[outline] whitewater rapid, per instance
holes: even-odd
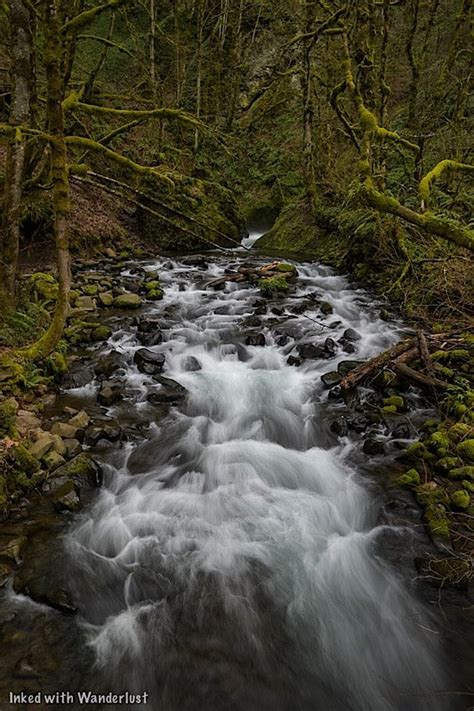
[[[159,271],[166,295],[145,310],[161,317],[163,342],[150,350],[166,355],[164,375],[186,388],[186,400],[161,417],[146,397],[163,387],[154,378],[139,372],[132,358],[140,346],[134,326],[117,327],[105,348],[124,355],[127,403],[110,408],[110,416],[133,418],[141,425],[142,436],[108,452],[104,465],[104,485],[93,505],[78,517],[67,539],[74,595],[96,659],[97,688],[151,694],[153,711],[344,711],[403,711],[444,708],[432,691],[444,687],[437,637],[402,578],[379,556],[376,543],[384,527],[377,524],[379,503],[351,463],[352,444],[346,438],[336,444],[327,437],[328,395],[319,377],[347,358],[367,358],[399,339],[403,325],[382,321],[374,299],[322,265],[298,264],[299,277],[294,293],[263,308],[258,288],[229,283],[219,292],[206,284],[225,273],[229,259],[213,256],[207,265],[190,265],[177,260],[158,260],[145,268]],[[350,357],[340,349],[329,360],[307,360],[298,368],[286,363],[296,344],[339,338],[349,326],[361,334]],[[265,336],[265,346],[247,345],[247,334],[257,331]],[[330,302],[334,313],[323,316],[317,302]],[[293,307],[308,299],[304,315]],[[233,266],[243,264],[246,254],[235,257]]]

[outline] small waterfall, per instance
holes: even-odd
[[[67,540],[76,597],[97,661],[95,682],[98,688],[150,693],[153,711],[419,711],[445,708],[432,691],[444,687],[435,633],[401,579],[379,555],[377,541],[384,527],[377,525],[378,504],[351,463],[351,444],[329,445],[323,434],[328,397],[319,377],[348,356],[339,351],[330,360],[307,360],[297,369],[286,362],[292,345],[330,336],[337,341],[349,326],[360,333],[353,358],[367,358],[399,339],[402,325],[380,320],[373,299],[324,266],[301,263],[295,293],[275,305],[286,311],[276,319],[270,308],[259,317],[266,346],[245,345],[246,323],[259,303],[259,290],[229,283],[223,291],[208,289],[205,282],[224,273],[225,259],[214,258],[206,272],[177,262],[152,264],[162,275],[166,297],[149,311],[162,315],[164,340],[152,350],[166,354],[165,375],[186,388],[186,401],[158,422],[145,396],[161,386],[129,364],[126,376],[131,395],[127,405],[141,421],[151,423],[141,440],[112,453],[105,465],[105,483],[94,505],[78,518]],[[109,345],[131,358],[139,346],[132,328],[115,333]],[[334,313],[323,317],[314,299],[331,303]],[[293,312],[304,297],[309,301],[304,315]],[[284,345],[278,345],[282,331],[289,337]]]

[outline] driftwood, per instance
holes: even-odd
[[[408,338],[401,341],[394,346],[364,363],[346,375],[340,383],[341,388],[347,390],[355,387],[370,376],[387,367],[391,368],[399,374],[425,388],[445,390],[449,387],[448,383],[436,377],[436,366],[432,361],[430,353],[430,347],[439,349],[447,346],[456,348],[463,345],[463,341],[458,336],[446,333],[429,335],[425,335],[423,331],[419,330],[415,338]],[[426,374],[412,368],[407,364],[419,359]]]
[[[379,370],[399,356],[411,349],[414,343],[414,339],[410,338],[404,340],[387,350],[371,359],[350,372],[343,379],[340,384],[341,388],[346,389],[350,389],[355,387],[373,373]]]
[[[425,369],[428,374],[434,376],[434,372],[428,345],[424,332],[421,329],[417,331],[418,347],[422,363]]]
[[[419,386],[430,389],[438,389],[445,390],[449,388],[450,384],[432,376],[425,375],[403,363],[395,364],[395,368],[398,373],[404,377],[414,382]]]

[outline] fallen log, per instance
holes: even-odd
[[[383,367],[412,348],[415,342],[414,338],[408,338],[398,343],[394,346],[361,365],[344,377],[340,384],[341,389],[352,389],[369,376]]]
[[[395,364],[395,368],[398,373],[404,377],[414,382],[418,385],[430,389],[436,389],[447,390],[450,386],[450,384],[444,381],[437,379],[436,377],[425,375],[417,371],[403,363]]]
[[[420,329],[417,333],[418,347],[422,363],[426,371],[429,375],[434,376],[434,372],[428,345],[424,332]]]

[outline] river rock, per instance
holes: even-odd
[[[306,343],[304,344],[298,344],[297,349],[300,358],[305,359],[318,359],[326,357],[324,346],[318,344]]]
[[[102,483],[102,470],[95,460],[90,457],[85,453],[81,453],[59,468],[55,472],[55,478],[63,478],[74,481],[78,488],[86,486],[100,487]]]
[[[337,351],[337,346],[336,342],[330,337],[325,340],[324,345],[324,350],[326,358],[330,358],[334,357]]]
[[[143,302],[141,298],[138,294],[132,293],[126,293],[115,297],[113,304],[114,308],[125,309],[136,309],[140,308]]]
[[[95,446],[99,441],[104,440],[111,442],[116,442],[120,440],[122,435],[122,428],[116,423],[112,421],[111,422],[102,424],[100,423],[95,423],[85,431],[85,443],[90,446]]]
[[[342,379],[341,375],[336,371],[331,371],[326,373],[321,376],[321,380],[326,388],[331,388],[336,385],[340,383]]]
[[[106,291],[98,294],[98,301],[100,305],[107,308],[112,306],[114,302],[114,296],[112,292],[113,291]]]
[[[80,296],[76,299],[75,303],[75,307],[74,312],[90,312],[94,311],[96,307],[96,303],[94,299],[90,296],[84,295],[85,296]]]
[[[183,364],[183,370],[190,372],[196,372],[202,370],[202,365],[198,359],[194,356],[187,356]]]
[[[246,340],[246,345],[255,346],[265,346],[265,335],[262,333],[254,333],[256,334],[251,334],[247,335]]]
[[[35,430],[41,427],[41,420],[32,412],[25,410],[19,409],[16,416],[15,426],[19,434],[23,437],[33,430]]]
[[[53,448],[54,444],[54,437],[49,433],[43,432],[38,438],[30,447],[29,450],[33,457],[39,460],[43,457]]]
[[[344,416],[341,416],[331,422],[330,427],[330,431],[336,435],[342,437],[348,435],[348,427],[346,419]]]
[[[66,457],[69,459],[76,456],[82,452],[82,446],[78,439],[66,439],[63,440],[66,450]]]
[[[324,301],[320,303],[319,307],[321,311],[324,315],[328,315],[332,314],[334,310],[332,304],[326,301]]]
[[[295,356],[290,355],[287,359],[287,365],[297,367],[301,366],[302,362],[301,358],[299,358]]]
[[[368,455],[372,455],[374,456],[383,454],[385,451],[385,447],[384,442],[374,437],[367,437],[364,441],[363,448],[363,452]]]
[[[51,432],[53,435],[57,435],[63,439],[77,439],[80,441],[82,441],[84,434],[84,429],[75,425],[68,423],[59,422],[55,422],[51,428]]]
[[[370,424],[370,420],[367,416],[363,415],[354,415],[347,418],[347,422],[349,429],[350,429],[358,433],[364,432]]]
[[[342,338],[346,340],[347,341],[357,341],[361,340],[361,336],[357,331],[352,328],[349,328],[344,331]]]
[[[123,368],[124,364],[123,355],[116,351],[111,351],[111,352],[101,357],[98,361],[95,367],[96,376],[108,378],[114,374],[118,370]]]
[[[59,467],[66,463],[65,458],[57,452],[52,450],[46,454],[42,457],[41,461],[46,467],[49,472],[53,472],[55,470]]]
[[[137,366],[139,371],[149,375],[153,375],[161,372],[165,363],[165,355],[161,353],[156,353],[145,348],[141,348],[135,352],[134,358],[134,362]]]
[[[351,360],[343,360],[345,361],[340,361],[337,367],[338,372],[343,378],[350,372],[356,368],[363,363],[363,361]]]
[[[289,342],[289,338],[287,334],[279,334],[275,336],[275,344],[280,347],[284,346]]]
[[[69,424],[73,426],[77,427],[81,429],[85,429],[89,425],[90,417],[86,411],[82,410],[75,415],[69,420]]]
[[[103,381],[97,396],[97,399],[100,404],[106,407],[111,407],[115,403],[123,399],[124,395],[124,384],[118,381]]]

